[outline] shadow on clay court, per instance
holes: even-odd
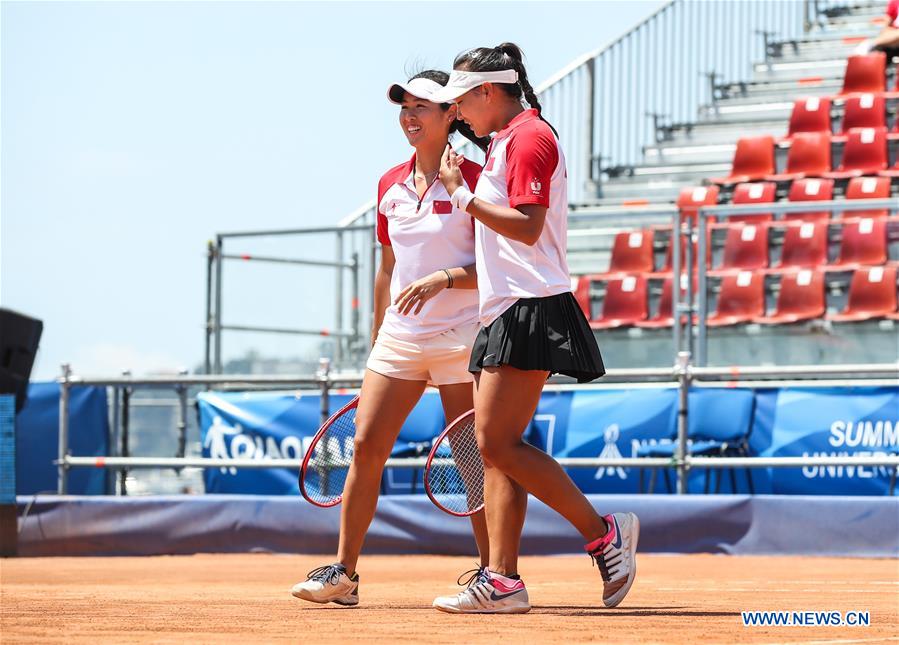
[[[683,607],[630,607],[626,609],[610,609],[598,607],[594,605],[580,605],[553,606],[533,605],[530,614],[544,614],[564,616],[594,616],[607,618],[620,617],[685,617],[689,618],[700,617],[717,617],[740,616],[740,612],[726,611],[705,611],[693,610]],[[359,612],[386,611],[395,612],[399,611],[428,612],[434,611],[432,607],[412,606],[399,607],[395,606],[371,606],[341,607],[329,605],[308,605],[309,609],[340,611],[352,610],[354,613]]]
[[[650,616],[665,617],[717,617],[740,616],[740,612],[724,611],[699,611],[678,607],[631,607],[624,610],[600,608],[593,606],[549,606],[533,605],[531,613],[541,613],[571,616],[583,616],[624,617]]]

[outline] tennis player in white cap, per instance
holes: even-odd
[[[348,473],[341,508],[340,536],[336,562],[310,571],[305,581],[293,586],[292,595],[307,601],[353,606],[359,603],[359,577],[355,570],[367,531],[374,516],[382,472],[402,426],[429,383],[438,387],[447,422],[473,408],[473,378],[467,367],[478,325],[478,296],[476,290],[474,220],[453,205],[444,186],[438,179],[438,169],[451,133],[458,131],[485,149],[487,140],[476,138],[464,124],[456,120],[456,107],[432,101],[434,95],[448,80],[448,73],[428,70],[388,89],[388,100],[400,106],[399,123],[414,152],[412,158],[387,171],[378,184],[377,237],[381,245],[381,262],[375,281],[371,355],[368,360],[356,416],[356,433],[353,461]],[[483,511],[472,516],[472,525],[482,562],[465,581],[460,577],[459,584],[472,584],[485,574],[489,548]],[[464,158],[457,163],[461,183],[473,190],[482,167]]]

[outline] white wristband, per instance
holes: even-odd
[[[467,211],[468,206],[475,197],[475,195],[467,188],[463,185],[461,185],[452,193],[450,200],[454,207],[464,212]]]

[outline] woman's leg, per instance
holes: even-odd
[[[438,386],[447,424],[473,408],[473,388],[471,383],[463,383],[461,384],[444,385]],[[485,513],[482,511],[470,516],[473,532],[479,553],[481,568],[489,565],[489,547],[487,525],[485,518]]]
[[[341,508],[341,522],[338,552],[338,561],[346,567],[347,575],[353,577],[364,538],[375,512],[383,469],[402,426],[424,391],[427,382],[392,378],[367,370],[365,374],[356,415],[356,429],[353,460],[348,473]]]
[[[475,404],[478,440],[484,459],[564,517],[590,542],[606,534],[608,526],[557,462],[545,453],[523,442],[521,438],[536,409],[548,373],[544,371],[522,370],[505,365],[500,367],[485,368],[480,374]],[[498,567],[507,557],[504,551],[512,543],[513,531],[520,533],[520,528],[502,518],[494,523],[490,518],[492,504],[500,514],[506,510],[500,505],[493,505],[488,495],[488,527],[491,539],[491,571],[495,561]],[[507,536],[501,539],[493,536],[499,530]]]
[[[489,570],[507,576],[518,575],[517,563],[521,533],[526,514],[527,502],[527,493],[522,486],[510,478],[484,458],[485,474],[485,513],[490,545]],[[476,408],[476,427],[479,443],[482,443],[480,415]],[[476,402],[479,397],[480,372],[475,377]]]

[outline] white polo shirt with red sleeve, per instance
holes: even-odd
[[[536,110],[528,109],[519,114],[501,131],[494,136],[474,193],[476,197],[490,203],[514,208],[520,205],[537,204],[547,207],[545,223],[538,241],[532,246],[502,236],[478,221],[475,226],[480,318],[481,326],[489,325],[519,299],[557,295],[572,290],[566,255],[568,202],[567,195],[567,173],[563,153],[555,136],[548,124],[540,119]]]
[[[475,289],[445,289],[426,302],[418,314],[401,314],[393,303],[403,289],[414,281],[439,270],[475,264],[475,245],[473,220],[468,214],[453,207],[446,189],[438,179],[434,179],[420,200],[414,184],[415,155],[412,159],[389,170],[381,179],[378,187],[377,238],[381,244],[391,246],[396,257],[390,288],[391,301],[380,329],[393,337],[405,340],[425,339],[478,320],[478,295]],[[477,163],[464,159],[462,165],[462,174],[469,190],[474,190],[481,168]]]
[[[889,25],[891,27],[899,27],[899,0],[890,0],[888,3],[886,13],[890,20]]]

